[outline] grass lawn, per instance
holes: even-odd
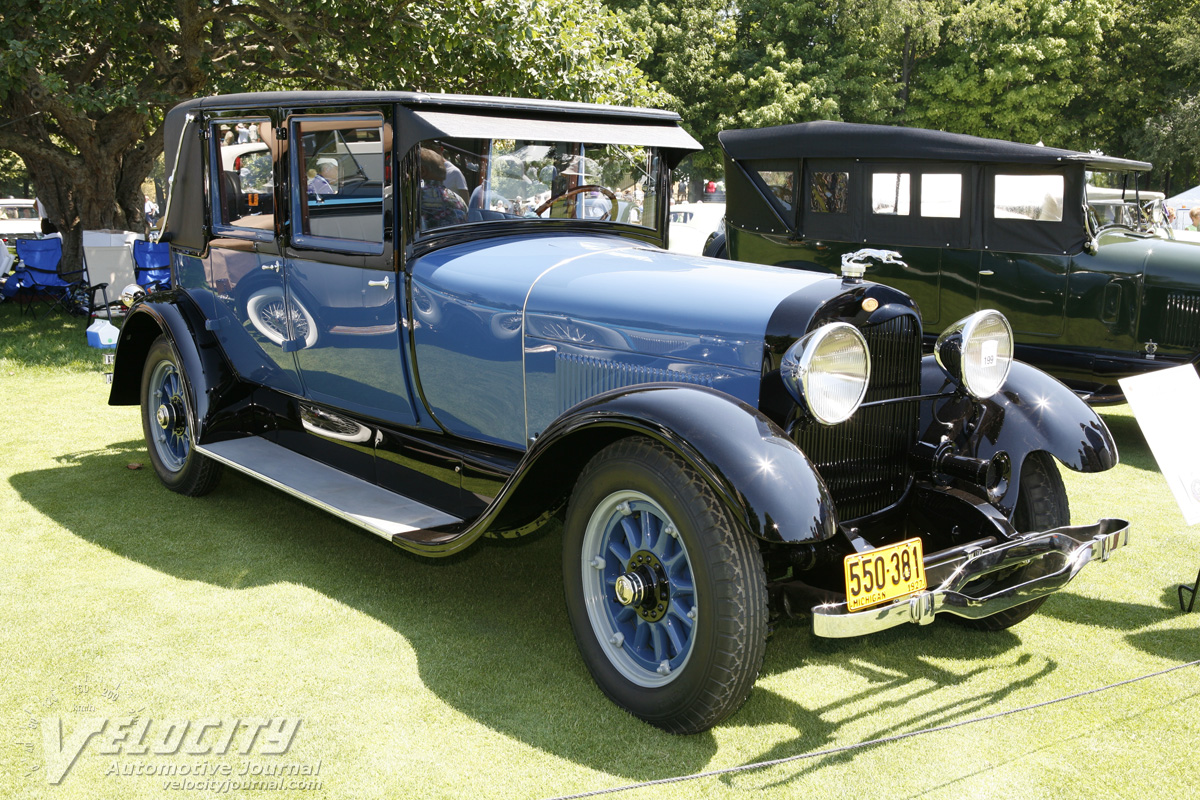
[[[108,407],[100,353],[86,348],[79,319],[22,320],[9,302],[0,306],[0,696],[0,798],[164,798],[215,795],[215,788],[172,788],[184,771],[238,771],[277,767],[314,771],[229,796],[322,798],[551,797],[828,749],[1029,705],[1200,659],[1200,614],[1180,614],[1175,586],[1194,581],[1200,562],[1200,530],[1186,528],[1126,406],[1104,411],[1121,447],[1122,465],[1103,475],[1066,475],[1075,523],[1119,515],[1134,521],[1132,543],[1105,565],[1091,566],[1037,615],[1008,632],[985,635],[940,622],[853,640],[817,640],[803,621],[779,627],[769,644],[764,671],[746,707],[708,734],[685,738],[666,735],[619,711],[594,686],[575,648],[563,608],[557,525],[518,545],[483,544],[451,563],[423,561],[268,487],[228,471],[216,493],[199,500],[163,490],[147,462],[137,409]],[[621,793],[628,798],[705,797],[1159,798],[1192,796],[1200,782],[1200,668],[1191,667],[1102,693],[961,728],[755,771]],[[60,719],[65,753],[92,717],[109,721],[105,732],[87,742],[68,771],[44,743],[45,729]],[[253,740],[234,721],[300,720],[285,755],[270,754],[272,728]],[[146,755],[111,738],[123,717],[149,720]],[[166,755],[177,729],[170,720],[184,720],[207,736]],[[224,754],[197,752],[227,734],[236,734]]]

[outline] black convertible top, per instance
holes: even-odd
[[[1086,169],[1148,171],[1153,167],[1151,163],[1075,151],[917,128],[824,121],[817,121],[757,129],[723,131],[718,136],[721,146],[730,157],[740,160],[803,158],[847,158],[910,159],[991,163],[1054,164],[1082,164]]]
[[[419,141],[432,138],[556,138],[563,140],[660,147],[668,165],[674,167],[686,154],[703,148],[680,124],[680,115],[670,111],[562,101],[391,91],[292,91],[234,94],[195,98],[176,105],[167,114],[164,126],[165,160],[172,185],[163,224],[163,238],[181,248],[199,251],[206,242],[203,152],[205,146],[197,135],[210,112],[279,110],[283,112],[326,113],[361,107],[395,106],[396,142],[400,153],[406,153]]]

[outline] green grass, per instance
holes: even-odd
[[[1090,567],[1039,614],[1008,632],[981,635],[942,622],[845,641],[816,639],[803,622],[784,625],[771,638],[763,674],[745,708],[708,734],[684,738],[663,734],[616,709],[594,686],[576,650],[561,601],[558,529],[515,546],[483,544],[451,564],[419,560],[277,491],[230,472],[212,496],[189,500],[162,489],[147,462],[136,408],[109,408],[99,352],[85,348],[81,320],[21,321],[11,304],[0,304],[0,655],[0,797],[95,798],[190,797],[213,793],[166,790],[158,777],[106,775],[113,765],[268,762],[321,763],[319,790],[235,792],[252,797],[548,797],[824,750],[1045,701],[1200,658],[1200,614],[1180,615],[1174,587],[1196,579],[1199,533],[1185,527],[1126,407],[1104,411],[1121,447],[1123,465],[1101,475],[1066,475],[1075,522],[1120,515],[1134,522],[1132,545],[1103,566]],[[1107,692],[950,731],[730,776],[628,792],[620,797],[1103,798],[1190,796],[1200,782],[1200,670],[1189,668]],[[103,755],[93,739],[59,786],[46,783],[40,725],[57,715],[68,733],[86,716],[115,717],[133,713],[156,720],[293,716],[303,721],[287,756]]]

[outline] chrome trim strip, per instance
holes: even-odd
[[[1112,552],[1129,544],[1130,523],[1121,519],[1107,518],[1086,526],[1067,526],[1023,535],[1017,539],[967,554],[938,566],[951,568],[951,572],[937,588],[899,599],[887,605],[851,613],[845,602],[822,604],[812,608],[814,634],[828,638],[850,638],[884,630],[906,623],[929,624],[938,613],[948,613],[977,620],[1063,589],[1090,561],[1107,561]],[[961,591],[967,584],[990,573],[1022,564],[1046,560],[1050,568],[1045,574],[977,598]]]

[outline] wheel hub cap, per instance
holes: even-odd
[[[669,609],[670,591],[670,582],[664,566],[654,553],[644,550],[632,554],[627,571],[617,578],[614,588],[614,592],[617,602],[626,607],[633,607],[640,617],[649,622],[654,622],[663,618]]]
[[[173,428],[173,411],[168,403],[163,403],[158,408],[156,414],[156,421],[163,430],[169,430]]]
[[[624,606],[641,605],[647,593],[647,589],[652,588],[652,584],[648,583],[640,572],[631,572],[623,575],[618,578],[615,585],[616,600]]]

